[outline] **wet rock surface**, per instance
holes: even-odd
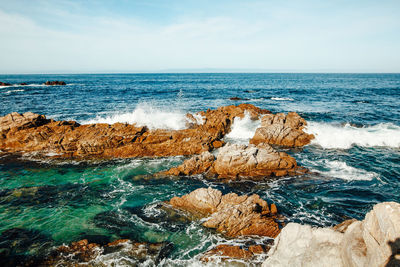
[[[221,191],[210,188],[201,188],[181,197],[174,197],[168,203],[173,207],[187,212],[199,218],[206,218],[206,220],[202,225],[208,228],[214,229],[219,232],[229,237],[248,236],[253,235],[275,237],[279,234],[281,225],[277,222],[279,215],[271,211],[276,211],[276,207],[270,208],[267,202],[263,200],[257,195],[253,195],[249,196],[245,195],[239,196],[234,193],[223,195]]]
[[[61,121],[47,120],[45,116],[31,113],[20,114],[12,113],[0,118],[0,150],[10,153],[23,152],[36,152],[44,156],[49,154],[64,158],[117,158],[140,157],[153,157],[200,154],[205,151],[209,151],[224,144],[221,140],[230,130],[234,117],[243,117],[246,111],[254,119],[258,119],[260,115],[269,113],[269,111],[260,109],[252,105],[242,104],[238,106],[227,106],[216,109],[199,112],[197,115],[203,118],[200,124],[194,117],[189,129],[177,130],[166,130],[160,129],[150,130],[146,127],[140,127],[122,123],[81,125],[73,121]]]
[[[366,215],[364,221],[350,220],[346,221],[332,228],[313,228],[308,225],[302,225],[295,223],[289,223],[275,240],[275,244],[268,253],[269,258],[263,263],[263,266],[378,266],[400,266],[400,204],[395,202],[384,202],[374,206],[372,210]]]
[[[217,246],[214,248],[206,252],[201,259],[201,260],[205,262],[222,260],[223,261],[234,259],[237,259],[254,261],[254,258],[258,255],[266,253],[268,251],[268,247],[263,245],[253,245],[246,247],[241,246],[231,245],[222,244]]]
[[[276,145],[288,147],[301,147],[305,145],[309,144],[314,137],[312,134],[308,134],[304,132],[304,129],[307,124],[305,120],[299,115],[295,112],[290,112],[286,115],[282,113],[274,114],[268,114],[264,115],[261,119],[261,125],[256,131],[254,136],[249,142],[256,145],[260,143],[266,143],[272,145]]]
[[[10,86],[11,84],[10,83],[0,82],[0,86]]]
[[[151,265],[155,266],[164,258],[168,255],[173,246],[169,243],[141,243],[133,242],[128,239],[122,239],[114,241],[103,246],[95,243],[89,243],[87,239],[73,242],[68,246],[63,246],[59,247],[48,257],[39,264],[43,266],[117,266],[123,265],[128,266],[136,266],[146,262]]]
[[[216,159],[210,152],[204,152],[185,161],[180,165],[167,171],[161,173],[158,175],[186,175],[205,174],[205,176],[232,180],[244,178],[249,178],[253,180],[259,180],[272,176],[277,177],[289,175],[295,175],[304,174],[307,170],[298,166],[296,160],[292,157],[285,153],[277,151],[267,144],[251,145],[248,146],[235,144],[227,144],[220,149]]]

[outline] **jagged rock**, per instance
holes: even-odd
[[[203,123],[194,123],[191,128],[180,130],[164,130],[160,129],[150,130],[146,127],[140,127],[123,123],[80,125],[73,121],[62,121],[46,120],[45,116],[31,113],[29,119],[24,115],[13,113],[0,118],[0,150],[11,153],[26,152],[38,152],[43,155],[51,153],[63,158],[69,157],[80,158],[123,158],[144,156],[149,157],[188,155],[200,154],[213,149],[222,145],[221,139],[228,132],[235,117],[243,117],[246,110],[256,120],[258,116],[270,112],[248,104],[242,104],[238,106],[228,106],[195,114],[203,118]],[[26,126],[22,127],[13,123],[14,118],[21,118]],[[35,118],[41,118],[37,124]]]
[[[2,117],[0,117],[0,133],[7,131],[13,128],[14,129],[19,130],[26,129],[34,127],[38,127],[47,123],[50,121],[45,118],[45,116],[32,113],[33,112],[27,112],[23,114],[20,114],[16,112],[14,112]]]
[[[273,145],[278,145],[288,147],[300,147],[309,144],[314,137],[312,134],[308,134],[304,132],[304,128],[307,124],[305,120],[295,112],[290,112],[286,115],[282,113],[274,114],[268,114],[263,116],[261,120],[261,125],[256,131],[254,136],[250,141],[251,144],[267,143]]]
[[[239,196],[234,193],[223,195],[221,191],[210,188],[200,188],[187,195],[172,198],[168,203],[174,207],[188,212],[199,218],[207,217],[206,221],[202,225],[208,228],[211,228],[227,236],[232,237],[253,235],[266,236],[273,238],[277,236],[280,231],[279,225],[276,221],[277,215],[272,213],[266,201],[262,200],[258,195],[253,195],[249,196],[245,195]]]
[[[189,159],[179,166],[158,174],[161,175],[185,175],[204,174],[209,177],[216,177],[226,179],[237,179],[244,177],[254,179],[261,179],[265,177],[276,176],[280,176],[302,174],[306,171],[304,168],[298,167],[295,159],[283,152],[278,152],[270,146],[266,144],[252,145],[247,146],[235,144],[227,144],[220,149],[216,159],[210,152],[204,152]]]
[[[69,246],[62,246],[53,251],[50,256],[40,263],[40,266],[94,266],[123,265],[136,266],[145,262],[151,262],[154,266],[158,264],[160,260],[168,254],[171,248],[170,243],[136,243],[126,239],[117,240],[106,245],[102,246],[95,243],[90,243],[85,239],[76,242],[72,242]]]
[[[65,85],[67,84],[63,81],[47,81],[43,84],[48,85]]]
[[[275,244],[268,253],[269,258],[263,263],[263,266],[348,266],[400,266],[400,204],[395,202],[384,202],[374,206],[372,211],[368,213],[363,221],[351,220],[345,222],[333,228],[313,228],[307,225],[302,225],[295,223],[289,223],[281,232],[275,240]]]
[[[263,254],[268,250],[264,246],[258,245],[254,245],[244,248],[239,246],[229,245],[222,244],[224,245],[219,245],[212,249],[208,251],[202,256],[201,260],[205,262],[214,261],[212,260],[216,259],[224,261],[227,260],[236,259],[251,260],[256,255]]]

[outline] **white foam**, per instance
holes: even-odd
[[[339,161],[332,161],[324,160],[325,166],[327,168],[330,170],[322,173],[325,174],[325,175],[346,180],[367,180],[369,181],[375,178],[378,178],[378,174],[361,169],[350,166],[345,162]]]
[[[17,89],[15,90],[9,90],[2,93],[6,94],[10,94],[16,92],[22,92],[26,90],[21,89]]]
[[[235,143],[248,144],[250,139],[254,136],[256,130],[260,125],[260,120],[251,120],[251,118],[250,114],[246,111],[244,117],[242,118],[236,117],[232,125],[231,130],[226,136],[226,140],[228,140],[233,143]]]
[[[184,112],[178,111],[168,111],[155,108],[147,104],[139,104],[132,112],[120,113],[108,116],[103,117],[99,116],[93,119],[80,122],[83,124],[104,123],[111,124],[119,122],[124,123],[135,124],[139,126],[146,126],[151,129],[166,129],[177,130],[184,129],[186,126],[187,120]]]
[[[344,125],[339,125],[324,123],[310,122],[306,130],[307,132],[315,135],[315,139],[311,142],[324,148],[331,149],[335,148],[342,149],[348,149],[355,145],[365,147],[392,147],[396,148],[400,147],[400,127],[391,123],[382,123],[372,126],[364,127],[360,128],[354,127],[348,124]]]
[[[294,100],[293,98],[281,97],[271,97],[271,100],[282,101],[294,101]]]

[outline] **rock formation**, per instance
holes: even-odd
[[[253,119],[257,119],[260,115],[269,113],[269,111],[260,109],[252,105],[242,104],[238,106],[227,106],[216,109],[199,112],[197,115],[203,118],[203,122],[199,123],[193,118],[190,128],[181,130],[165,130],[161,129],[151,130],[145,127],[120,123],[110,124],[99,124],[81,125],[74,121],[61,121],[47,120],[45,116],[31,113],[20,114],[12,113],[0,118],[0,150],[10,153],[27,152],[36,152],[42,155],[55,154],[62,158],[70,157],[79,158],[115,158],[168,156],[201,154],[202,152],[209,151],[224,144],[221,140],[225,134],[229,132],[234,117],[243,117],[246,110]]]
[[[188,212],[198,218],[208,218],[202,225],[208,228],[211,228],[229,237],[246,236],[253,235],[266,236],[274,238],[279,234],[280,230],[279,225],[276,221],[278,214],[270,211],[276,211],[276,206],[273,204],[269,207],[266,201],[262,200],[258,195],[253,195],[249,196],[245,195],[239,196],[234,193],[223,195],[221,191],[210,188],[200,188],[187,195],[172,198],[168,203],[173,207]]]
[[[304,132],[304,128],[307,124],[305,120],[295,112],[290,112],[286,115],[282,113],[274,114],[267,114],[262,117],[261,121],[261,125],[256,131],[254,136],[250,141],[251,144],[267,143],[273,145],[278,145],[288,147],[300,147],[309,144],[314,137],[312,134],[308,134]]]
[[[238,179],[242,177],[250,178],[254,180],[261,179],[272,176],[280,176],[302,174],[306,171],[304,168],[298,167],[295,159],[283,152],[278,152],[270,146],[266,144],[252,145],[247,146],[235,144],[227,144],[220,149],[216,158],[209,152],[204,152],[200,155],[197,155],[185,161],[179,166],[162,173],[164,175],[185,175],[204,174],[208,177],[214,177],[226,179]]]
[[[9,86],[12,84],[8,83],[0,82],[0,86]]]
[[[63,81],[47,81],[43,84],[48,85],[53,85],[51,86],[56,85],[65,85],[67,84]]]
[[[224,261],[226,260],[237,259],[254,261],[254,257],[258,255],[266,253],[267,249],[261,245],[252,245],[246,248],[238,246],[230,245],[222,244],[224,245],[219,245],[212,249],[208,251],[202,256],[201,260],[207,262],[212,261],[215,259]]]
[[[281,232],[275,240],[275,244],[268,253],[269,258],[264,262],[263,266],[333,266],[337,267],[344,266],[400,266],[400,204],[393,202],[384,202],[374,206],[372,211],[368,213],[363,221],[351,220],[343,223],[333,228],[313,228],[307,225],[302,225],[295,223],[289,223]]]
[[[136,243],[126,239],[117,240],[106,245],[102,246],[95,243],[90,243],[85,239],[77,242],[73,242],[68,246],[61,246],[51,253],[50,256],[38,265],[43,266],[94,266],[121,265],[137,266],[145,262],[148,264],[151,262],[155,267],[159,262],[160,260],[168,254],[171,247],[168,243],[157,243],[153,244],[147,243]]]

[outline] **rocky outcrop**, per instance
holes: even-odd
[[[189,159],[179,166],[162,173],[164,175],[185,175],[204,174],[208,177],[214,177],[233,180],[243,178],[250,178],[254,180],[261,179],[272,176],[280,176],[302,174],[307,170],[298,166],[295,159],[283,152],[279,152],[275,150],[270,146],[266,144],[252,145],[247,146],[235,144],[227,144],[220,149],[216,159],[210,152],[204,152]]]
[[[276,239],[274,245],[268,253],[269,258],[264,262],[263,266],[334,266],[338,267],[343,266],[400,266],[400,204],[393,202],[384,202],[374,206],[373,210],[368,213],[363,221],[351,220],[343,223],[333,228],[313,228],[307,225],[302,225],[294,223],[289,223],[282,231]]]
[[[239,196],[234,193],[223,195],[221,191],[210,188],[200,188],[187,195],[172,198],[168,203],[173,207],[188,212],[198,218],[206,218],[206,220],[202,225],[208,228],[211,228],[229,237],[257,235],[261,236],[276,237],[280,231],[280,226],[276,220],[279,214],[271,212],[276,210],[276,206],[273,204],[269,207],[266,201],[262,200],[258,195],[253,195],[249,196],[245,195]]]
[[[223,260],[221,261],[236,259],[247,260],[254,261],[255,256],[266,253],[268,249],[264,246],[260,245],[252,245],[245,248],[244,247],[222,244],[224,245],[219,245],[212,249],[208,251],[202,256],[201,260],[205,262],[216,260]]]
[[[65,85],[67,84],[63,81],[47,81],[43,84],[48,85],[52,85],[50,86],[57,85]]]
[[[308,134],[304,132],[304,128],[307,124],[305,120],[295,112],[290,112],[286,115],[282,113],[274,114],[268,114],[263,116],[261,120],[261,125],[256,131],[254,136],[250,141],[251,144],[267,143],[272,145],[276,145],[288,147],[300,147],[309,144],[314,137],[312,134]]]
[[[200,154],[206,151],[210,151],[216,147],[220,147],[223,143],[221,140],[225,134],[229,132],[234,117],[243,117],[246,111],[254,119],[269,112],[248,104],[242,104],[238,106],[229,106],[221,107],[215,110],[208,110],[204,112],[200,112],[196,115],[202,118],[202,123],[194,120],[188,129],[178,130],[165,130],[161,129],[151,130],[145,127],[120,123],[110,124],[99,124],[81,125],[73,121],[61,121],[47,120],[45,116],[31,113],[20,114],[12,113],[0,118],[0,150],[11,153],[22,152],[36,152],[41,155],[52,154],[58,154],[58,157],[91,158],[110,158],[149,157],[188,155]],[[39,117],[40,123],[36,123]]]
[[[0,82],[0,86],[10,86],[11,84],[10,83]]]
[[[156,266],[162,258],[164,258],[169,252],[171,248],[169,244],[165,243],[156,243],[152,244],[148,243],[136,243],[126,239],[117,240],[102,246],[95,243],[90,243],[85,239],[77,242],[73,242],[68,246],[62,246],[56,249],[49,257],[38,265],[43,266],[115,266],[123,265],[136,266],[146,263]]]

